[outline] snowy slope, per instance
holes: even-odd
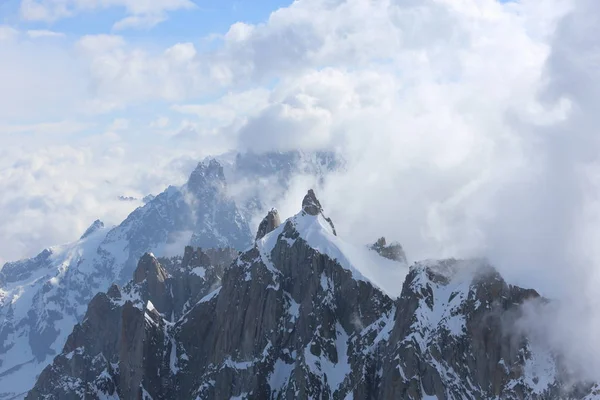
[[[61,395],[70,390],[94,394],[89,398],[183,398],[264,399],[322,398],[345,399],[495,399],[500,400],[597,399],[598,386],[566,380],[558,359],[540,343],[534,341],[512,325],[518,320],[521,304],[540,298],[535,291],[508,285],[496,271],[482,260],[434,260],[417,263],[408,270],[403,262],[388,260],[366,247],[350,245],[336,235],[332,221],[326,218],[312,190],[308,192],[301,212],[280,225],[274,210],[266,216],[254,245],[239,255],[236,262],[224,270],[220,288],[207,286],[182,307],[183,302],[171,301],[180,290],[167,290],[211,272],[209,267],[190,265],[182,277],[167,277],[155,258],[146,254],[140,261],[131,287],[140,287],[135,293],[126,290],[106,295],[109,311],[102,309],[102,300],[90,305],[86,322],[74,332],[66,347],[30,393],[29,400]],[[95,331],[100,326],[118,340],[117,346]],[[90,378],[82,371],[93,371]],[[117,317],[109,316],[116,309]]]
[[[320,212],[317,216],[301,212],[287,220],[276,229],[263,237],[258,244],[262,254],[270,254],[283,231],[289,223],[302,239],[312,248],[336,261],[344,268],[351,272],[354,278],[370,282],[380,289],[390,297],[395,298],[401,294],[402,284],[409,270],[408,265],[382,257],[376,252],[363,245],[357,245],[350,243],[336,235],[331,225]],[[293,239],[288,243],[293,244]]]
[[[86,287],[86,275],[73,267],[84,264],[94,259],[99,245],[104,239],[109,229],[100,228],[86,234],[83,238],[71,244],[49,248],[33,259],[14,263],[7,263],[2,270],[0,294],[0,337],[2,341],[0,349],[0,398],[12,396],[28,392],[35,378],[49,361],[45,354],[55,354],[60,352],[67,336],[78,319],[85,311],[87,304],[80,298],[81,293],[76,289]],[[25,267],[25,271],[20,272],[20,267]],[[63,285],[68,280],[69,286]]]
[[[218,162],[212,160],[197,166],[186,184],[180,187],[170,187],[142,207],[135,210],[119,225],[109,230],[96,220],[78,242],[49,249],[31,259],[5,265],[0,275],[0,381],[0,399],[23,393],[32,386],[36,376],[61,349],[73,325],[83,317],[87,304],[96,292],[107,290],[113,282],[125,282],[130,278],[139,258],[144,252],[151,251],[160,256],[178,252],[187,244],[205,247],[231,247],[242,249],[251,244],[251,234],[247,223],[238,211],[234,201],[228,197],[222,168]]]
[[[233,154],[219,158],[221,162],[208,157],[192,172],[187,183],[178,187],[172,186],[131,213],[122,223],[110,230],[103,227],[100,221],[94,222],[79,241],[49,249],[30,259],[6,264],[0,272],[0,399],[7,398],[33,384],[36,375],[62,347],[66,336],[75,322],[81,320],[87,304],[95,293],[105,290],[114,282],[123,283],[130,278],[140,256],[148,250],[159,256],[177,255],[187,243],[205,248],[218,247],[231,247],[241,250],[250,246],[252,237],[248,223],[253,213],[260,209],[260,193],[274,184],[281,185],[281,192],[269,194],[272,199],[284,193],[292,176],[298,172],[320,176],[338,165],[338,161],[329,153],[289,153],[247,154]],[[226,181],[226,177],[235,187],[233,191]],[[239,209],[234,199],[243,205]]]

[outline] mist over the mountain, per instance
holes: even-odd
[[[35,256],[47,247],[76,241],[93,221],[101,218],[107,227],[121,223],[142,201],[121,201],[118,196],[140,198],[161,193],[168,185],[183,185],[200,160],[212,155],[223,161],[229,192],[253,233],[269,208],[276,207],[284,220],[298,212],[298,200],[312,187],[335,223],[338,235],[359,246],[383,236],[401,242],[409,260],[486,257],[508,283],[534,289],[552,302],[532,304],[518,326],[561,355],[575,375],[600,382],[600,299],[596,289],[600,283],[599,135],[600,73],[600,4],[593,0],[497,1],[493,0],[357,1],[338,2],[303,0],[283,6],[259,23],[237,22],[213,38],[144,44],[115,29],[111,34],[66,35],[54,42],[42,42],[23,28],[0,25],[0,59],[13,60],[0,66],[0,181],[0,263]],[[334,155],[340,164],[322,170],[303,159],[288,172],[273,154],[300,151],[309,159],[319,152]],[[235,156],[272,154],[271,173],[242,174],[262,165],[235,170]],[[187,228],[164,243],[161,256],[177,256],[195,232]],[[141,117],[146,102],[152,103],[151,117]],[[25,114],[36,114],[43,120],[22,122]],[[42,2],[56,12],[56,2]]]

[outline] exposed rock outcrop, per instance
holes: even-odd
[[[368,271],[352,263],[353,255],[336,251],[348,247],[328,231],[323,234],[322,210],[313,192],[308,194],[307,208],[264,236],[224,271],[220,286],[205,286],[200,294],[187,281],[194,275],[218,274],[218,270],[202,265],[204,256],[189,248],[184,255],[185,265],[176,260],[164,269],[172,272],[165,278],[167,302],[160,302],[161,291],[145,290],[150,274],[109,295],[100,294],[93,299],[83,323],[75,328],[63,351],[43,373],[28,398],[68,398],[68,391],[93,399],[109,397],[167,399],[171,398],[324,399],[421,399],[432,396],[442,399],[481,399],[538,400],[554,398],[592,399],[589,386],[580,386],[576,392],[566,382],[559,362],[547,349],[534,345],[522,330],[514,329],[524,302],[539,299],[537,292],[508,285],[492,267],[480,260],[443,260],[418,263],[411,267],[398,298],[391,297],[360,273]],[[156,261],[146,257],[144,271],[160,271]],[[171,317],[156,304],[172,304]],[[319,239],[318,246],[310,246],[316,235]],[[380,249],[388,248],[383,241],[378,242]]]
[[[102,227],[102,223],[95,223],[79,240],[45,250],[35,257],[5,264],[0,273],[0,399],[11,399],[24,393],[33,386],[35,379],[64,346],[64,341],[75,324],[84,318],[86,307],[96,293],[107,290],[113,282],[124,285],[132,276],[143,253],[168,254],[178,249],[178,243],[201,247],[214,263],[223,267],[228,266],[238,253],[252,245],[254,238],[247,221],[266,206],[261,203],[266,181],[278,183],[278,191],[269,194],[269,198],[281,198],[288,188],[292,176],[299,172],[320,177],[338,165],[337,158],[327,153],[316,154],[291,152],[279,153],[244,154],[234,158],[223,156],[219,161],[208,159],[198,164],[184,185],[171,186],[158,195],[145,197],[142,206],[137,208],[116,227]],[[256,182],[236,203],[229,185],[249,181]],[[176,262],[167,261],[163,266],[175,278]]]
[[[302,204],[302,210],[310,215],[316,216],[323,211],[322,207],[313,190],[314,189],[309,189],[308,193],[304,198]]]
[[[281,223],[280,217],[278,211],[275,209],[271,209],[268,213],[263,219],[259,225],[258,230],[256,236],[256,241],[264,237],[264,236],[272,231],[278,227]]]
[[[85,398],[96,399],[100,396],[119,396],[123,398],[143,398],[144,390],[159,394],[159,398],[168,398],[168,387],[164,386],[160,376],[168,377],[174,367],[170,358],[171,345],[173,321],[182,317],[192,306],[220,284],[223,271],[221,267],[213,267],[208,256],[201,251],[187,246],[183,259],[170,259],[173,275],[168,274],[162,264],[152,254],[146,254],[140,259],[132,280],[122,290],[116,285],[111,286],[106,294],[100,292],[92,300],[82,323],[76,325],[68,339],[61,355],[56,358],[53,365],[43,371],[34,389],[29,393],[28,398],[39,398],[48,395],[57,399],[76,399]],[[164,349],[168,353],[160,354],[156,349]]]
[[[302,212],[312,216],[316,216],[321,215],[328,223],[331,227],[334,235],[337,235],[334,225],[331,219],[327,217],[323,214],[323,209],[320,203],[315,194],[313,189],[309,189],[302,202]]]

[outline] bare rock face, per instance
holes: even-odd
[[[123,285],[132,278],[142,256],[147,252],[158,252],[173,243],[178,243],[190,237],[186,244],[204,248],[231,248],[242,250],[252,245],[254,235],[242,213],[228,192],[222,166],[213,159],[199,164],[185,184],[177,187],[171,186],[135,210],[116,227],[110,228],[96,220],[77,241],[45,250],[35,257],[25,260],[8,263],[0,269],[0,377],[0,400],[12,399],[30,389],[35,384],[35,379],[65,345],[65,339],[77,323],[83,320],[86,307],[98,292],[106,291],[113,282]],[[229,265],[231,259],[237,257],[237,251],[232,255],[226,250],[221,253],[224,264]]]
[[[334,235],[337,235],[334,225],[331,219],[327,217],[323,214],[323,209],[320,203],[315,194],[313,189],[309,189],[303,200],[302,205],[302,211],[307,214],[313,216],[322,216],[328,223],[331,227],[333,231]]]
[[[403,263],[407,262],[406,256],[402,247],[399,242],[394,242],[387,245],[385,237],[380,237],[370,248],[374,250],[383,257],[396,261]]]
[[[264,237],[264,236],[272,231],[278,227],[281,223],[280,217],[278,211],[275,209],[271,209],[259,225],[256,237],[256,241]]]
[[[309,189],[308,193],[304,198],[302,204],[302,210],[310,215],[316,216],[323,211],[322,207],[313,190],[314,189]]]
[[[167,274],[153,254],[147,253],[142,256],[134,273],[133,279],[134,283],[140,283],[147,279],[152,286],[163,285],[167,277]]]
[[[140,261],[135,279],[122,289],[115,287],[91,300],[85,320],[75,327],[61,354],[44,370],[27,399],[57,398],[186,399],[190,398],[213,399],[410,399],[482,399],[535,400],[562,398],[593,400],[591,385],[570,386],[558,359],[548,350],[533,343],[522,330],[515,329],[523,303],[541,298],[535,291],[511,286],[486,262],[479,260],[444,260],[416,263],[405,278],[400,296],[392,299],[372,283],[310,245],[300,227],[313,223],[310,229],[321,226],[313,217],[322,218],[322,209],[312,190],[303,203],[302,224],[292,218],[246,251],[225,269],[208,265],[205,253],[186,247],[184,257],[162,261],[146,255]],[[165,290],[154,290],[151,281],[164,284]],[[382,240],[376,244],[381,252],[390,247]]]
[[[168,287],[167,281],[168,275],[166,271],[151,253],[147,253],[142,256],[134,273],[133,279],[133,283],[141,286],[143,295],[146,299],[153,299],[153,301],[159,309],[168,314],[170,314],[172,307],[170,303],[170,299],[167,295]]]
[[[542,371],[529,370],[524,366],[544,360],[555,367],[556,361],[551,354],[532,347],[528,340],[515,324],[520,315],[520,307],[525,301],[540,298],[537,292],[508,285],[492,267],[476,260],[464,261],[450,259],[431,263],[416,264],[405,280],[401,297],[396,301],[396,313],[393,326],[382,359],[383,374],[379,391],[379,398],[421,399],[432,395],[440,399],[472,398],[533,399],[559,398],[557,388],[563,384],[558,373],[552,374],[551,378],[539,375]],[[541,389],[534,384],[545,378],[549,383]],[[465,277],[458,272],[473,269],[473,273]]]
[[[201,251],[187,246],[184,258],[164,259],[171,273],[149,253],[142,257],[134,274],[134,279],[122,288],[112,285],[106,294],[100,292],[91,300],[83,322],[75,326],[60,355],[41,373],[37,383],[26,398],[78,399],[83,398],[96,399],[114,396],[131,399],[144,398],[147,389],[159,394],[159,398],[168,398],[168,386],[164,386],[160,376],[168,377],[171,372],[171,335],[172,321],[179,319],[198,301],[220,285],[223,267],[213,267],[209,258]],[[156,351],[164,348],[165,354]]]

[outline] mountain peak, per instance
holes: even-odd
[[[275,229],[281,224],[281,220],[278,211],[273,207],[264,218],[259,225],[256,237],[256,241],[262,238],[269,233]]]
[[[190,268],[207,266],[211,264],[211,261],[207,254],[203,252],[201,248],[195,248],[189,245],[185,247],[184,254],[182,260],[182,266],[188,267]]]
[[[314,189],[309,189],[308,192],[304,198],[302,204],[302,210],[308,214],[315,216],[323,212],[322,207],[313,190]]]
[[[89,236],[100,229],[104,228],[104,224],[101,220],[97,219],[88,227],[84,233],[79,239],[83,239]]]
[[[148,278],[153,281],[157,281],[164,282],[167,276],[166,272],[152,253],[145,253],[140,259],[137,267],[134,273],[134,278],[133,276],[134,283],[139,283],[143,281]]]
[[[188,187],[193,188],[201,188],[205,186],[207,182],[219,182],[223,184],[225,183],[225,178],[222,165],[215,159],[211,157],[211,159],[200,162],[191,174],[188,183]]]
[[[337,234],[331,218],[325,217],[323,214],[323,209],[320,203],[315,194],[313,189],[309,189],[302,202],[302,213],[307,214],[313,216],[317,216],[321,215],[330,226],[332,230],[333,235],[337,236]]]

